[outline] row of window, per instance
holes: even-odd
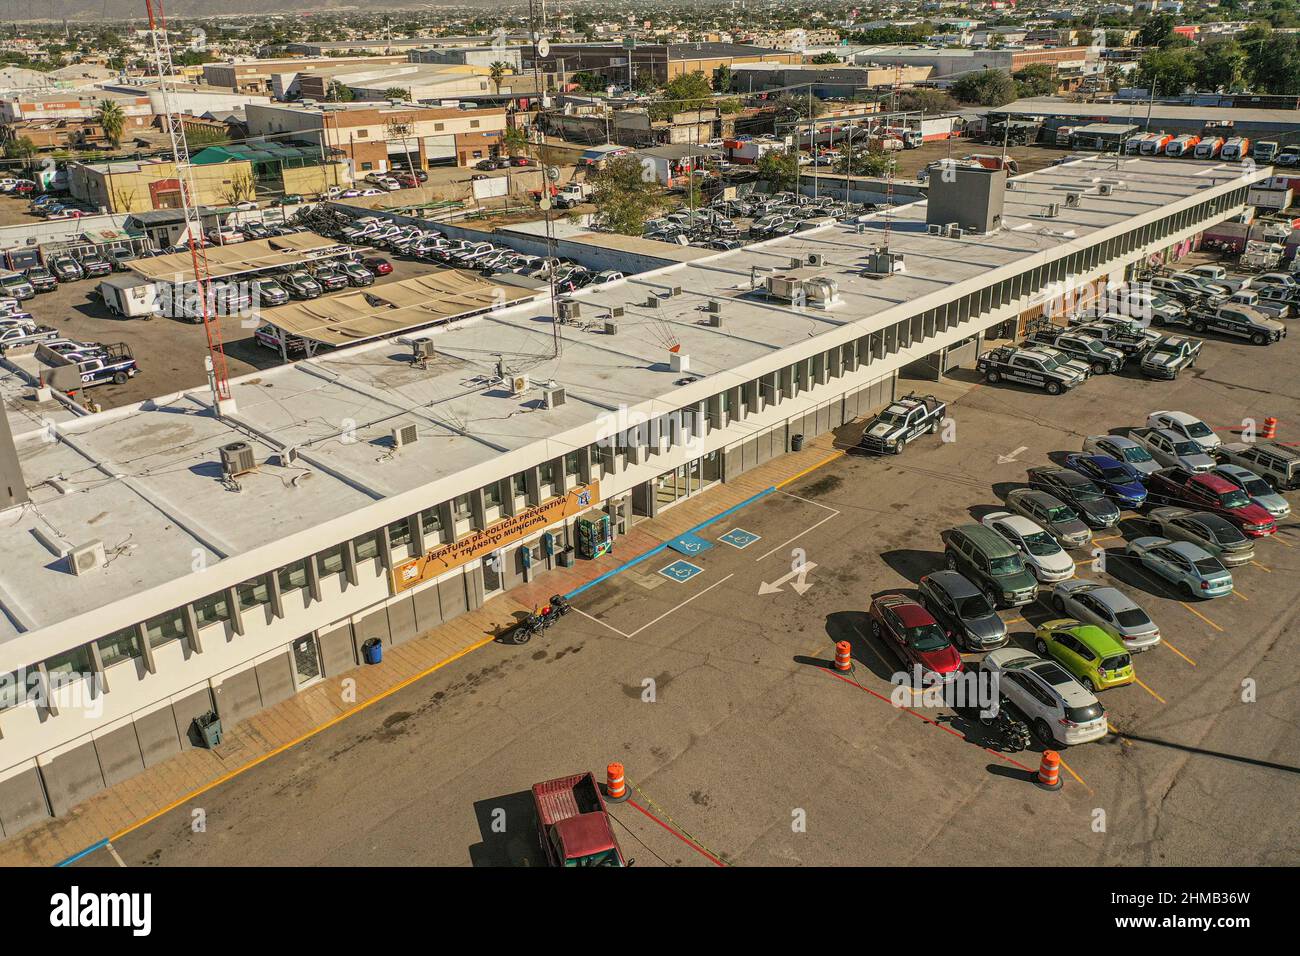
[[[718,394],[703,402],[620,430],[612,439],[540,464],[535,471],[536,492],[529,494],[530,473],[520,473],[355,538],[351,542],[357,564],[380,558],[385,529],[394,563],[415,555],[418,541],[425,547],[451,541],[514,511],[561,495],[581,482],[615,473],[619,466],[670,452],[673,447],[766,409],[1028,295],[1183,230],[1244,201],[1245,187],[1094,246],[1021,274],[800,361]],[[309,562],[314,562],[317,578],[345,574],[347,544],[341,544],[240,584],[233,590],[241,615],[273,603],[271,574],[281,597],[310,587]],[[178,608],[144,621],[143,632],[150,649],[187,637],[187,608]],[[96,641],[103,667],[144,656],[137,627],[131,626]],[[232,611],[226,591],[193,602],[192,607],[196,629],[232,621]],[[46,660],[50,675],[90,674],[94,666],[88,645]],[[0,678],[0,711],[13,704],[13,695],[4,690],[17,682]],[[481,499],[480,514],[475,514],[475,498]]]

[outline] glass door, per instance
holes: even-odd
[[[291,644],[291,655],[293,666],[296,686],[300,689],[320,679],[322,675],[318,646],[315,633],[300,638]]]

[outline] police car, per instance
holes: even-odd
[[[1086,367],[1082,369],[1072,362],[1066,361],[1063,353],[1054,354],[1042,348],[1020,348],[1013,346],[1001,346],[979,356],[976,367],[983,374],[987,383],[995,384],[1003,380],[1040,388],[1052,395],[1058,395],[1083,383],[1089,375]]]

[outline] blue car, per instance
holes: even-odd
[[[1102,455],[1072,454],[1066,457],[1066,466],[1090,479],[1120,505],[1131,508],[1138,508],[1146,501],[1147,491],[1142,481],[1142,474],[1130,464]]]

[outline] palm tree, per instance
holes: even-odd
[[[500,95],[502,82],[505,76],[510,70],[510,65],[502,61],[495,61],[489,65],[489,76],[494,84],[497,95]]]
[[[101,100],[98,105],[97,121],[103,129],[111,144],[116,150],[120,145],[126,121],[126,115],[118,103],[107,100]]]

